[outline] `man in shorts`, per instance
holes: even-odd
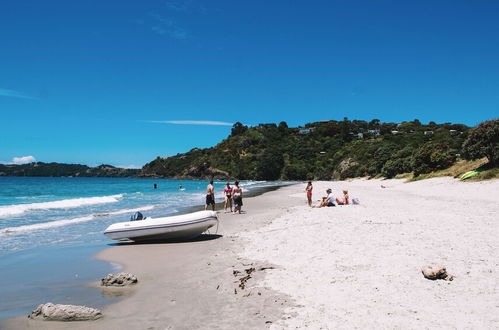
[[[324,197],[323,198],[323,199],[319,207],[328,207],[335,206],[335,198],[332,192],[332,189],[328,188],[326,192],[328,196]]]
[[[206,211],[209,205],[213,206],[212,207],[212,210],[215,211],[215,198],[214,191],[213,180],[211,180],[209,184],[207,185],[207,189],[206,200],[205,209]]]

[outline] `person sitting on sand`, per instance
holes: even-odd
[[[335,206],[335,198],[332,192],[332,189],[328,188],[326,192],[328,196],[324,197],[323,198],[323,199],[319,207],[326,207]]]
[[[234,213],[241,213],[241,208],[243,204],[242,199],[242,190],[239,186],[239,181],[235,181],[235,186],[233,189],[232,194],[233,192],[234,209]]]
[[[307,201],[309,206],[312,206],[312,193],[313,187],[311,181],[309,181],[306,187]]]
[[[348,205],[349,203],[349,197],[348,192],[347,190],[343,190],[343,198],[336,198],[336,201],[338,205]]]
[[[226,186],[224,189],[225,202],[224,205],[224,211],[227,212],[227,208],[229,207],[230,208],[230,212],[232,212],[232,196],[233,188],[231,187],[229,182],[227,182]]]

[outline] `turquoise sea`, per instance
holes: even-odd
[[[26,314],[39,304],[50,301],[55,303],[101,305],[111,302],[112,298],[101,297],[98,289],[89,288],[86,284],[97,280],[110,272],[119,270],[119,266],[96,260],[91,256],[114,243],[102,234],[105,228],[115,222],[127,221],[134,212],[139,211],[149,217],[167,216],[187,212],[191,207],[203,205],[207,181],[190,180],[116,178],[64,178],[0,177],[0,273],[2,277],[0,288],[0,318]],[[244,191],[251,193],[270,186],[286,184],[282,182],[242,181],[241,185]],[[216,202],[223,202],[222,190],[225,182],[215,182]]]

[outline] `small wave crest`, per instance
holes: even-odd
[[[103,214],[93,214],[77,218],[60,220],[29,225],[26,225],[6,228],[1,230],[0,233],[5,234],[14,234],[24,232],[47,229],[69,225],[84,222],[95,220],[104,217],[117,215],[135,212],[140,211],[146,211],[155,208],[155,205],[149,205],[137,208],[129,209],[124,209],[116,211]]]
[[[123,197],[123,194],[116,194],[118,195],[113,195],[98,197],[77,198],[60,200],[56,201],[35,203],[25,204],[20,204],[5,206],[0,206],[0,217],[16,215],[22,214],[28,211],[34,210],[55,209],[64,209],[92,205],[110,203],[118,202],[119,199]]]

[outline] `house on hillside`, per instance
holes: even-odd
[[[351,139],[362,140],[364,138],[363,133],[358,133],[350,132],[349,135],[353,138]]]
[[[274,128],[278,126],[274,123],[261,123],[257,126],[263,128]]]
[[[368,133],[375,136],[379,136],[380,134],[380,130],[378,129],[372,129],[368,130]]]
[[[298,132],[299,134],[303,135],[310,134],[313,130],[313,128],[300,128]]]
[[[432,131],[424,131],[424,135],[432,135],[435,133]]]

